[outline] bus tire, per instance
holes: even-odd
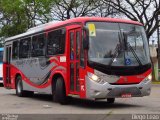
[[[115,102],[115,98],[107,98],[107,103],[111,103],[111,104]]]
[[[58,77],[56,81],[55,96],[54,94],[55,101],[60,103],[60,104],[64,105],[68,103],[68,97],[66,95],[66,91],[64,81],[62,77]]]
[[[23,97],[24,95],[23,87],[22,82],[21,76],[18,76],[16,79],[16,95],[19,97]]]
[[[21,76],[18,76],[16,80],[16,95],[20,97],[31,96],[33,96],[34,92],[30,91],[25,91],[23,90],[23,86]]]

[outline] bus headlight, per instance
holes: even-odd
[[[88,72],[88,77],[92,80],[98,83],[102,82],[101,81],[101,79],[96,75],[92,73]]]
[[[151,80],[152,80],[152,74],[150,74],[149,76],[148,74],[148,79]]]
[[[93,81],[98,82],[100,81],[100,78],[96,75],[92,73],[88,72],[88,77],[92,79]]]
[[[149,74],[143,81],[144,83],[148,83],[147,82],[152,80],[152,74]]]

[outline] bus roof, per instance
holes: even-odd
[[[0,48],[0,51],[3,51],[4,49],[5,48]]]
[[[78,18],[73,18],[68,20],[62,21],[50,22],[45,24],[39,25],[39,26],[28,29],[27,32],[11,37],[6,39],[5,42],[8,41],[23,37],[36,33],[43,32],[49,30],[53,28],[55,28],[67,25],[67,24],[76,23],[82,23],[94,21],[98,21],[111,22],[123,23],[134,24],[143,26],[142,25],[142,24],[138,22],[129,20],[115,18],[111,18],[95,17],[76,17]]]

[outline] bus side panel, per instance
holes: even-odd
[[[15,67],[12,63],[11,66],[11,88],[14,89],[16,88],[16,79],[17,75],[20,75],[23,79],[23,75],[20,71],[20,70],[17,69],[16,66]]]
[[[61,59],[65,57],[64,55],[61,56],[53,57],[49,58],[49,61],[50,65],[45,69],[52,68],[49,71],[51,72],[47,75],[49,75],[45,81],[43,82],[44,81],[39,82],[42,84],[36,84],[36,82],[38,78],[38,77],[33,79],[32,76],[28,76],[28,75],[24,73],[28,73],[26,72],[29,71],[33,72],[34,68],[27,65],[26,67],[26,65],[22,67],[22,66],[17,64],[19,63],[15,61],[12,61],[11,68],[11,88],[15,89],[16,82],[16,78],[17,74],[21,74],[20,75],[22,78],[22,80],[24,84],[24,90],[34,91],[39,92],[45,92],[50,94],[51,93],[51,89],[52,77],[56,74],[61,74],[62,78],[63,77],[66,87],[66,94],[68,94],[68,84],[70,84],[66,81],[68,81],[66,75],[66,66],[67,68],[66,62],[60,62],[60,58]],[[44,69],[38,69],[36,70],[40,72],[39,73],[45,72]],[[46,74],[48,73],[44,73],[42,74]],[[51,65],[56,64],[53,66]],[[37,65],[39,66],[38,63]],[[56,62],[55,60],[56,58]]]
[[[66,68],[65,68],[61,66],[57,67],[57,69],[53,70],[51,76],[53,76],[49,79],[52,81],[52,78],[57,74],[59,74],[63,77],[65,85],[66,91],[66,95],[70,94],[69,93],[69,81],[67,77],[66,78],[67,75]],[[54,82],[53,80],[53,84],[56,84]],[[50,83],[52,84],[52,82]],[[53,85],[51,85],[51,86],[52,86]]]
[[[50,60],[51,63],[56,62],[57,66],[52,68],[51,70],[50,81],[51,81],[50,84],[52,84],[52,81],[55,75],[59,74],[60,75],[63,77],[66,88],[66,95],[68,95],[69,91],[69,80],[67,76],[68,71],[66,70],[68,70],[67,67],[68,69],[67,62],[67,57],[64,53],[64,55],[58,56],[56,58],[57,60],[58,61],[54,61],[54,59],[55,57],[51,57]],[[53,83],[54,85],[54,80]],[[64,62],[63,60],[64,58]]]

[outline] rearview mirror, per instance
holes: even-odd
[[[87,27],[84,27],[83,30],[83,48],[85,49],[89,49],[89,31]]]

